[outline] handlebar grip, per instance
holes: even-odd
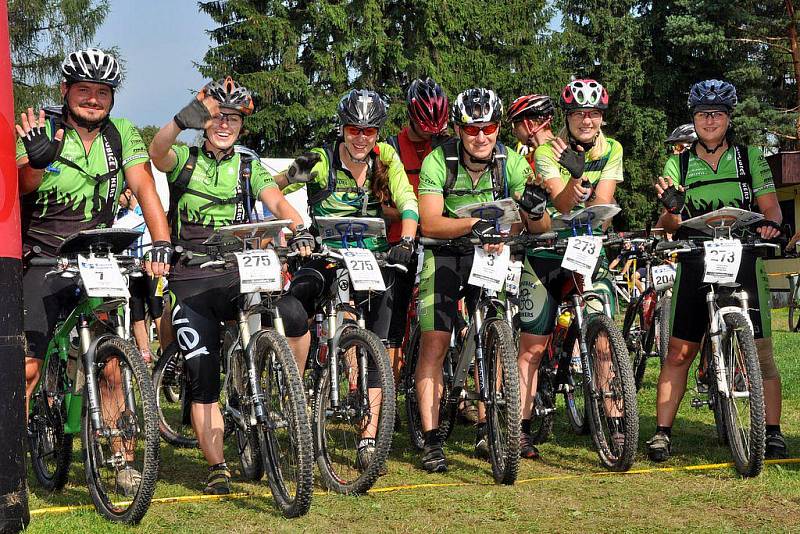
[[[34,266],[55,266],[59,264],[58,258],[44,257],[36,257],[29,260],[29,265]]]

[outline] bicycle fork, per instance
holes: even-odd
[[[245,360],[249,384],[249,388],[251,392],[251,400],[256,421],[250,421],[251,425],[257,423],[263,423],[267,422],[266,414],[263,402],[264,396],[260,386],[255,362],[253,357],[248,357],[251,336],[250,327],[247,314],[243,311],[239,310],[237,319],[242,349],[242,355]],[[241,412],[240,417],[246,417],[245,412]],[[269,366],[269,361],[264,363]],[[279,313],[275,310],[276,315]]]
[[[749,323],[748,311],[749,307],[749,299],[746,291],[740,291],[733,293],[733,297],[739,302],[739,306],[733,306],[716,309],[717,296],[712,286],[706,296],[707,309],[711,319],[709,336],[711,341],[711,351],[714,363],[718,393],[724,398],[748,397],[750,392],[730,392],[727,379],[728,373],[727,365],[721,349],[721,339],[727,328],[724,321],[725,312],[737,311],[742,313]]]

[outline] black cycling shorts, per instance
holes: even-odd
[[[135,277],[129,278],[129,289],[130,295],[129,304],[132,322],[145,320],[148,311],[152,320],[160,318],[163,313],[163,297],[156,295],[159,279],[150,277],[146,274],[140,277]]]
[[[423,332],[434,331],[451,332],[457,319],[459,299],[464,298],[470,315],[474,311],[481,289],[467,284],[472,266],[474,251],[462,252],[441,248],[435,250],[425,249],[423,267],[419,283],[420,309],[419,323]]]
[[[53,335],[56,324],[60,317],[69,314],[80,301],[80,291],[73,279],[66,279],[56,275],[45,279],[45,274],[53,268],[46,266],[34,266],[27,269],[23,275],[23,301],[24,309],[23,326],[27,347],[26,354],[37,359],[44,359],[49,341]]]
[[[396,272],[395,279],[395,284],[392,289],[393,293],[393,298],[390,324],[387,339],[390,347],[400,347],[404,339],[406,332],[408,312],[409,305],[412,299],[416,276],[418,257],[415,253],[413,261],[408,265],[408,273]]]
[[[678,264],[672,299],[672,336],[690,342],[699,343],[708,327],[709,320],[706,299],[708,284],[702,282],[705,272],[703,255],[682,255]],[[755,339],[771,337],[771,326],[769,288],[769,283],[763,260],[745,251],[742,256],[737,282],[748,295],[749,316],[753,326]],[[724,301],[719,305],[726,305]]]

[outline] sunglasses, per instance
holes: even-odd
[[[242,124],[243,120],[241,116],[237,114],[220,113],[213,117],[213,121],[219,124],[226,122],[232,126],[238,126]]]
[[[472,136],[477,136],[481,132],[488,136],[496,132],[499,127],[499,123],[492,123],[485,126],[481,127],[473,125],[467,125],[461,126],[461,130],[463,130],[467,135]]]
[[[695,120],[699,120],[703,119],[714,122],[728,116],[728,113],[724,111],[701,111],[695,113],[694,116]]]
[[[363,135],[367,137],[371,137],[377,135],[379,129],[375,127],[367,127],[363,128],[351,125],[348,125],[343,128],[347,134],[351,136],[356,136]]]

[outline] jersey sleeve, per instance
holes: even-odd
[[[622,182],[624,180],[623,171],[623,149],[621,144],[612,140],[608,140],[611,147],[609,158],[601,173],[598,181],[611,180],[618,182]]]
[[[437,148],[428,155],[423,161],[420,172],[419,195],[434,194],[443,195],[446,178],[446,170],[444,162],[444,154],[441,148]]]
[[[772,172],[762,152],[756,147],[748,147],[748,156],[754,194],[756,198],[771,193],[776,193],[776,189],[774,184]]]
[[[534,153],[534,159],[537,177],[541,182],[556,178],[561,180],[561,168],[554,156],[552,148],[548,143],[537,147]]]
[[[254,197],[259,198],[261,194],[265,189],[272,188],[278,188],[271,174],[266,169],[259,159],[254,159],[251,163],[250,187]]]
[[[380,143],[380,158],[383,163],[388,166],[388,172],[389,188],[391,196],[391,200],[401,213],[401,219],[408,219],[419,220],[419,215],[418,202],[412,186],[409,181],[402,162],[396,151],[389,145],[385,143]]]
[[[529,164],[524,157],[515,152],[509,152],[507,156],[507,177],[509,192],[512,197],[519,198],[523,194],[526,184],[533,173]]]
[[[189,158],[189,147],[185,145],[172,145],[171,149],[176,155],[176,165],[167,175],[168,182],[173,182],[175,181]]]
[[[122,156],[123,160],[122,165],[123,169],[127,169],[131,167],[139,164],[148,162],[150,158],[146,147],[138,131],[132,123],[125,119],[120,119],[117,123],[122,143]]]
[[[677,185],[680,181],[680,166],[679,159],[680,159],[678,155],[673,155],[668,158],[665,164],[664,168],[662,172],[662,176],[671,178],[673,183]]]

